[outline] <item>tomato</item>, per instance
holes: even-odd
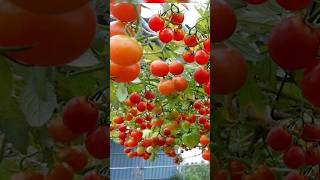
[[[64,163],[57,163],[52,170],[48,173],[47,180],[56,180],[60,179],[67,180],[73,180],[74,175],[74,171],[73,170],[68,164]]]
[[[49,122],[47,126],[48,130],[48,132],[51,136],[52,137],[57,141],[64,142],[69,142],[77,138],[79,135],[73,132],[64,125],[63,120],[61,115],[59,115],[57,116],[52,118]]]
[[[148,102],[147,105],[147,109],[148,111],[152,111],[154,109],[155,105],[152,103]]]
[[[220,42],[225,40],[229,38],[234,32],[236,28],[237,21],[235,13],[232,7],[224,0],[214,0],[212,6],[211,5],[210,15],[211,19],[210,24],[211,22],[210,26],[215,28],[211,28],[210,32],[213,36],[213,42]]]
[[[173,39],[176,41],[180,41],[184,39],[185,34],[183,30],[178,28],[175,28],[174,31],[174,35]]]
[[[154,92],[150,90],[148,92],[147,90],[144,94],[144,97],[147,99],[153,99],[155,96]]]
[[[131,133],[131,136],[137,140],[143,139],[142,138],[143,134],[142,131],[137,130],[133,130]]]
[[[306,164],[309,165],[316,165],[320,163],[320,151],[319,147],[313,147],[315,148],[310,148],[306,150],[305,155]]]
[[[119,65],[114,63],[111,60],[110,63],[110,73],[111,79],[117,82],[130,82],[134,80],[139,76],[140,72],[140,64],[139,62],[135,64],[126,66]]]
[[[199,39],[199,37],[195,34],[189,34],[184,37],[184,41],[185,45],[187,45],[189,47],[193,47],[197,45],[198,45]]]
[[[285,152],[283,156],[283,160],[287,167],[295,169],[301,167],[305,162],[305,154],[302,148],[298,146],[291,146],[288,151]]]
[[[200,84],[204,84],[209,82],[209,77],[210,75],[208,71],[203,67],[199,67],[194,71],[194,75],[193,75],[196,82]]]
[[[147,108],[147,104],[144,102],[139,102],[137,106],[137,110],[141,112],[145,111]]]
[[[95,158],[98,159],[102,159],[109,158],[110,156],[110,147],[109,130],[109,126],[98,126],[97,129],[87,135],[85,142],[85,144],[86,148],[91,155]]]
[[[275,174],[273,172],[271,168],[265,165],[259,165],[256,170],[255,173],[256,178],[257,176],[257,180],[259,179],[260,180],[276,180]]]
[[[184,69],[184,65],[179,61],[176,60],[172,61],[169,65],[169,72],[174,75],[181,75],[179,74],[183,73]]]
[[[29,170],[15,174],[11,177],[11,180],[44,180],[45,178],[44,173],[40,171],[32,171]]]
[[[183,54],[183,58],[185,62],[191,63],[195,61],[194,53],[193,50],[187,50],[189,51],[185,51]]]
[[[83,152],[83,150],[73,147],[67,147],[62,149],[61,149],[58,154],[59,158],[63,160],[65,162],[76,172],[82,171],[86,166],[88,162],[88,158],[86,153]]]
[[[234,160],[230,162],[230,163],[231,179],[236,179],[234,180],[238,179],[240,180],[242,175],[243,175],[244,171],[246,168],[246,166],[242,161],[238,160]]]
[[[215,176],[214,174],[214,179],[217,180],[228,180],[229,178],[229,174],[227,170],[221,169],[223,170],[219,170]]]
[[[206,52],[205,50],[198,50],[197,52],[196,50],[195,57],[195,61],[200,65],[204,65],[208,63],[210,57],[209,56]]]
[[[169,28],[166,28],[164,29],[159,32],[159,38],[161,42],[165,43],[169,43],[174,38],[174,34],[173,30]]]
[[[291,146],[292,142],[292,135],[284,129],[280,127],[273,127],[268,133],[267,138],[266,136],[266,141],[269,146],[273,149],[277,151],[284,151],[288,149]]]
[[[70,1],[56,0],[53,1],[49,0],[30,0],[26,1],[22,0],[9,0],[9,1],[18,6],[24,9],[31,11],[31,12],[48,14],[63,13],[69,12],[79,8],[83,6],[89,2],[89,0],[68,0]]]
[[[113,118],[113,122],[116,124],[122,124],[124,122],[124,118],[120,116],[116,116]]]
[[[302,175],[297,173],[298,172],[290,172],[285,178],[285,180],[308,180],[305,178],[306,177]]]
[[[110,23],[110,37],[117,35],[126,35],[126,23],[124,23],[120,21],[114,21]],[[127,33],[128,32],[130,36],[134,36],[135,34],[134,30],[132,28],[128,27],[127,29]]]
[[[135,120],[136,123],[139,124],[140,124],[144,121],[142,117],[136,117]]]
[[[61,14],[51,15],[42,14],[44,15],[35,14],[29,11],[24,10],[11,4],[7,1],[2,1],[0,8],[0,27],[2,27],[0,35],[0,46],[30,46],[30,48],[22,51],[7,53],[10,57],[22,63],[38,66],[62,66],[74,60],[84,53],[89,47],[94,38],[96,30],[96,17],[94,12],[90,5],[86,5],[73,11]]]
[[[210,82],[208,82],[208,83],[204,85],[204,90],[206,94],[210,96]]]
[[[110,3],[110,14],[117,19],[123,22],[132,22],[138,19],[138,14],[136,14],[141,12],[141,5],[137,5],[127,2],[122,2],[120,3]],[[136,6],[138,7],[135,7]]]
[[[183,23],[184,19],[184,14],[182,13],[174,13],[174,12],[169,15],[169,20],[171,24],[175,25],[179,25]]]
[[[131,95],[129,97],[130,101],[134,104],[138,104],[141,100],[141,96],[138,94],[140,93],[135,92],[131,93]],[[135,115],[134,113],[133,115]]]
[[[200,144],[204,145],[208,145],[210,143],[210,139],[205,135],[202,135],[200,138]]]
[[[320,98],[319,96],[320,84],[318,83],[320,79],[320,68],[319,70],[320,64],[318,64],[308,71],[304,73],[304,75],[301,84],[302,93],[305,98],[313,105],[317,107],[320,107]],[[319,136],[316,137],[319,138]]]
[[[205,124],[203,123],[207,122],[207,119],[203,116],[201,116],[198,118],[198,122],[201,124]]]
[[[127,145],[130,147],[134,147],[137,146],[138,142],[139,141],[133,138],[131,138],[131,139],[127,141]]]
[[[175,92],[175,90],[174,81],[172,80],[161,80],[158,85],[158,89],[160,93],[161,94],[165,95],[169,95]]]
[[[210,151],[208,150],[204,150],[202,153],[202,158],[205,160],[210,161]]]
[[[315,124],[311,124],[305,123],[303,126],[302,132],[301,134],[301,138],[306,141],[309,142],[319,142],[320,140],[320,126]]]
[[[83,180],[102,180],[104,179],[100,176],[99,175],[96,170],[91,171],[87,172],[83,178]]]
[[[174,138],[170,137],[167,137],[166,140],[166,145],[169,146],[170,146],[174,145],[175,141],[174,143]]]
[[[164,29],[165,27],[165,19],[158,14],[154,14],[156,15],[151,16],[148,22],[149,28],[154,31],[156,31],[156,32]]]
[[[161,127],[161,126],[164,122],[164,120],[160,118],[158,118],[153,120],[152,121],[151,123],[152,125],[153,126]]]
[[[210,37],[206,39],[203,43],[204,50],[209,54],[210,54]]]
[[[110,38],[110,60],[114,63],[125,66],[132,65],[138,63],[142,57],[143,53],[143,50],[141,45],[134,39],[128,36],[122,35],[115,35]]]
[[[311,0],[276,0],[278,4],[284,8],[284,9],[288,10],[295,11],[307,8],[313,1]]]
[[[174,87],[176,91],[185,91],[183,90],[187,89],[188,85],[188,82],[186,78],[182,76],[176,76],[178,77],[174,77],[172,80],[174,81]]]
[[[261,4],[266,2],[268,0],[243,0],[246,1],[247,3],[254,4]]]
[[[150,66],[150,72],[155,76],[159,77],[163,77],[167,75],[169,71],[169,67],[164,61],[160,60],[156,60],[152,62]]]
[[[270,35],[268,42],[268,50],[271,56],[276,63],[282,68],[286,70],[295,70],[300,69],[306,67],[309,63],[313,61],[317,54],[320,43],[319,39],[316,32],[304,22],[303,18],[298,16],[294,16],[283,19],[278,25],[274,27]]]
[[[85,133],[90,131],[93,130],[96,126],[97,121],[99,117],[99,113],[98,108],[85,97],[75,97],[70,100],[67,103],[64,108],[63,117],[63,121],[66,127],[67,127],[72,131],[76,133]]]
[[[229,47],[222,45],[224,46],[218,46],[214,48],[213,53],[214,54],[213,59],[212,68],[213,66],[213,92],[219,94],[228,94],[233,93],[239,90],[245,83],[247,79],[248,69],[244,58],[237,49]]]

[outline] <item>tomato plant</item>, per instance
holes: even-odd
[[[205,161],[210,161],[210,152],[209,148],[210,140],[210,95],[204,87],[210,86],[209,82],[210,70],[210,49],[209,4],[203,4],[196,8],[193,4],[188,7],[197,9],[198,16],[197,21],[192,24],[186,22],[188,9],[181,5],[172,3],[163,4],[161,10],[145,17],[139,16],[137,20],[125,27],[129,29],[135,29],[135,35],[126,32],[127,38],[134,39],[142,48],[142,57],[135,63],[139,63],[140,73],[137,77],[129,81],[121,82],[114,78],[110,85],[111,89],[111,138],[117,143],[124,146],[123,151],[130,158],[139,157],[149,161],[157,158],[159,152],[163,151],[167,156],[172,157],[175,163],[182,163],[181,153],[199,147],[202,151],[201,155]],[[111,44],[110,50],[125,48],[126,52],[119,53],[110,58],[110,63],[118,63],[113,59],[121,59],[122,54],[129,54],[125,42],[119,39],[115,45]],[[193,108],[194,101],[198,103],[197,108]],[[144,4],[152,9],[157,6]],[[142,5],[141,14],[146,9]],[[131,72],[123,72],[123,74],[131,74]]]

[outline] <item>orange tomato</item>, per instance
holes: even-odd
[[[181,76],[178,76],[173,78],[174,83],[174,87],[176,91],[185,91],[183,90],[187,89],[188,85],[188,82],[185,77]]]
[[[165,95],[169,95],[173,93],[174,91],[175,93],[175,89],[174,82],[173,80],[161,80],[158,85],[158,89],[161,94]]]
[[[137,20],[138,16],[138,12],[139,14],[141,11],[141,5],[137,5],[137,9],[135,6],[136,5],[128,2],[122,2],[120,3],[110,3],[110,12],[112,16],[119,20],[123,22],[131,22]]]
[[[138,63],[131,65],[127,66],[123,66],[116,64],[111,61],[110,62],[110,76],[115,76],[110,78],[113,80],[119,82],[130,82],[137,78],[140,73],[140,63]]]
[[[115,35],[126,35],[126,23],[124,23],[120,21],[114,21],[110,23],[110,37],[111,37]],[[132,28],[127,28],[127,30],[130,36],[134,36],[135,34],[135,33]]]

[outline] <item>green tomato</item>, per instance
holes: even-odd
[[[183,124],[180,126],[184,129],[189,129],[191,124],[189,122],[185,121],[181,123]]]
[[[146,149],[142,146],[138,146],[137,150],[136,150],[139,155],[143,154],[145,150]]]

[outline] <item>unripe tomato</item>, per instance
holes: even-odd
[[[68,164],[64,163],[57,163],[52,170],[48,173],[47,180],[57,180],[61,179],[66,180],[73,180],[74,175],[74,171],[73,170]]]
[[[160,41],[164,43],[168,43],[171,42],[174,37],[174,33],[172,29],[168,28],[166,28],[162,30],[159,32],[159,37]]]
[[[266,2],[268,0],[243,0],[246,2],[252,4],[261,4]]]
[[[73,132],[64,125],[63,120],[61,115],[57,115],[57,116],[52,118],[49,122],[47,126],[48,130],[48,132],[56,141],[65,142],[69,142],[77,138],[79,135]]]
[[[174,81],[172,80],[161,80],[158,85],[158,89],[160,93],[161,94],[165,95],[169,95],[175,92],[175,90]]]
[[[174,40],[176,41],[180,41],[184,39],[185,34],[183,30],[178,28],[175,28],[174,31]]]
[[[185,45],[187,45],[189,47],[193,47],[197,45],[198,45],[199,39],[199,37],[195,34],[187,34],[189,35],[185,35],[184,40]]]
[[[97,129],[87,135],[85,142],[85,144],[86,148],[91,155],[95,158],[98,159],[102,159],[109,158],[110,156],[110,147],[109,130],[109,126],[99,126]]]
[[[313,105],[317,107],[320,107],[320,98],[319,96],[320,86],[319,82],[320,78],[320,68],[319,70],[320,64],[318,63],[319,64],[315,66],[308,71],[305,71],[301,84],[302,93],[305,98]],[[320,133],[319,133],[317,138],[319,139],[320,137]]]
[[[182,13],[171,13],[169,16],[169,20],[171,24],[175,25],[179,25],[183,23],[184,19],[184,14]]]
[[[200,65],[204,65],[208,63],[210,57],[209,56],[206,52],[205,50],[198,50],[197,52],[196,50],[195,57],[195,61]]]
[[[110,23],[110,37],[117,35],[126,35],[126,23],[119,21],[114,21]],[[129,27],[127,28],[127,32],[128,32],[130,36],[134,36],[135,34],[134,30]]]
[[[72,147],[67,147],[60,150],[59,150],[58,154],[59,158],[65,162],[76,172],[82,171],[86,166],[88,162],[88,158],[86,153],[82,150],[78,148]]]
[[[117,82],[130,82],[137,78],[139,76],[140,72],[140,64],[139,62],[135,64],[126,66],[119,65],[114,63],[111,60],[110,63],[110,73],[111,79]]]
[[[282,68],[290,71],[299,69],[304,68],[314,60],[317,54],[320,41],[315,30],[314,30],[305,23],[303,17],[298,16],[294,16],[283,19],[278,25],[274,27],[270,35],[268,42],[268,50],[273,60]]]
[[[156,32],[164,29],[165,27],[165,19],[158,14],[154,14],[156,15],[151,16],[148,22],[149,28],[154,31],[156,31]]]
[[[280,127],[273,127],[268,133],[267,138],[266,136],[266,141],[269,146],[274,150],[279,151],[284,151],[288,149],[292,144],[292,135],[284,129]]]
[[[132,22],[136,20],[137,20],[138,16],[138,14],[136,14],[141,12],[141,5],[137,5],[127,2],[122,2],[120,3],[110,3],[110,14],[117,19],[123,22]],[[135,7],[136,6],[138,7]]]
[[[0,46],[30,46],[30,48],[22,51],[7,53],[10,57],[22,63],[38,66],[62,66],[76,59],[84,53],[90,46],[94,38],[96,30],[96,17],[92,7],[88,4],[72,11],[60,14],[36,14],[13,5],[7,1],[2,1],[0,8],[0,27],[3,27],[0,33]]]
[[[214,53],[212,65],[213,69],[213,92],[219,94],[228,94],[233,93],[239,90],[245,83],[247,79],[248,69],[244,58],[238,50],[227,46],[222,45],[214,48]]]
[[[297,146],[291,146],[288,151],[285,152],[283,156],[283,160],[287,167],[295,169],[300,167],[305,164],[305,153],[301,147]]]
[[[183,73],[184,69],[184,65],[179,61],[176,60],[172,61],[169,65],[169,72],[174,75],[181,75],[179,74]]]
[[[169,71],[169,67],[164,61],[160,60],[156,60],[152,62],[150,66],[150,72],[155,76],[159,77],[163,77],[167,75]]]
[[[74,97],[68,101],[64,108],[63,117],[63,121],[66,127],[70,129],[72,131],[76,133],[84,133],[88,132],[92,130],[96,127],[97,121],[99,117],[99,112],[97,106],[95,105],[91,102],[85,97]]]
[[[178,77],[174,77],[172,80],[174,81],[174,87],[176,91],[185,91],[183,90],[187,89],[188,85],[188,82],[186,78],[182,76],[176,76]]]
[[[278,4],[284,8],[284,9],[294,11],[300,10],[305,8],[309,6],[310,4],[311,6],[312,0],[276,0]]]
[[[237,21],[235,13],[232,7],[224,0],[214,0],[212,5],[210,9],[210,18],[211,16],[210,26],[215,28],[211,28],[210,32],[213,36],[213,42],[220,42],[225,40],[229,38],[234,32],[236,28]]]
[[[202,84],[208,83],[209,81],[210,74],[209,73],[204,67],[199,67],[195,70],[194,74],[194,78],[197,83]]]
[[[133,65],[139,62],[142,57],[143,53],[143,50],[141,45],[134,39],[128,36],[124,35],[115,35],[110,38],[110,60],[114,63],[124,66]]]
[[[185,51],[183,54],[183,58],[185,62],[191,63],[195,61],[194,53],[193,50],[187,50],[189,51]]]
[[[11,180],[45,180],[45,177],[43,172],[39,171],[33,171],[27,170],[27,171],[16,173],[18,174],[14,174],[11,178]]]

